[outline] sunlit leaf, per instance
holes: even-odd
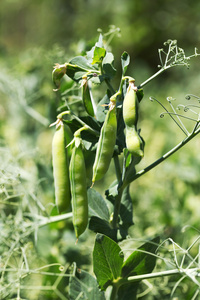
[[[93,269],[100,287],[102,290],[112,283],[113,280],[118,278],[121,274],[121,270],[123,263],[123,255],[121,255],[121,249],[118,244],[113,241],[113,240],[102,234],[97,234],[96,237],[95,244],[93,252]]]

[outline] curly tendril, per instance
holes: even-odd
[[[162,118],[166,115],[170,116],[172,120],[173,120],[186,136],[189,136],[189,133],[182,121],[181,119],[186,119],[192,121],[196,123],[194,127],[193,131],[197,129],[200,123],[200,113],[195,110],[196,109],[200,110],[200,105],[191,104],[187,105],[179,104],[176,109],[174,108],[173,103],[176,99],[172,97],[167,97],[166,99],[170,106],[172,110],[172,112],[168,111],[168,110],[160,101],[153,97],[149,97],[150,101],[156,101],[165,111],[160,114],[160,118]],[[191,117],[187,116],[177,113],[177,110],[179,110],[182,108],[185,113],[189,112],[192,113],[198,117]],[[200,97],[199,97],[195,95],[189,94],[184,97],[188,100],[190,100],[192,96],[193,97],[200,102]]]
[[[192,97],[196,99],[196,101],[197,99],[199,103],[200,101],[200,97],[192,94],[187,94],[185,97],[186,100],[191,100]]]

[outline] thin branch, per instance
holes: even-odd
[[[146,173],[158,165],[169,157],[181,148],[186,144],[200,132],[200,127],[195,131],[194,131],[182,141],[178,144],[172,149],[168,152],[166,153],[160,158],[153,163],[142,170],[141,170],[135,174],[132,181],[136,180],[138,178]],[[197,124],[199,124],[198,122]]]

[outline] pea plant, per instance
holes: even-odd
[[[155,299],[165,298],[161,280],[177,275],[176,283],[165,293],[174,295],[177,289],[187,279],[191,287],[191,299],[197,299],[200,293],[199,270],[199,253],[200,234],[199,230],[185,226],[182,231],[193,230],[197,234],[189,246],[180,246],[171,238],[163,239],[159,234],[139,239],[133,236],[131,230],[133,226],[133,204],[130,191],[131,185],[139,178],[155,168],[194,138],[200,131],[200,97],[190,94],[186,95],[184,103],[174,107],[175,99],[167,95],[166,100],[159,100],[157,94],[146,99],[144,95],[144,87],[168,69],[178,66],[189,67],[190,59],[199,56],[196,48],[193,55],[186,56],[185,51],[177,45],[177,40],[168,40],[158,52],[160,62],[158,71],[143,82],[137,84],[137,78],[127,75],[130,58],[128,52],[121,53],[121,68],[118,72],[114,66],[114,56],[109,47],[110,40],[116,33],[114,29],[108,34],[100,33],[98,40],[90,50],[64,63],[56,63],[53,69],[52,76],[54,87],[54,95],[57,101],[56,118],[50,126],[53,134],[52,145],[52,160],[55,197],[54,203],[47,203],[54,208],[49,211],[40,199],[40,185],[35,173],[32,177],[18,163],[23,160],[23,154],[19,154],[18,161],[8,148],[0,147],[1,176],[0,181],[1,209],[0,282],[0,299],[7,299],[44,299],[41,293],[45,292],[45,299],[74,299],[116,300],[144,298],[152,289],[151,279],[157,282],[158,294],[154,291]],[[162,110],[160,117],[168,116],[180,130],[184,137],[180,142],[150,164],[145,165],[145,143],[140,126],[141,111],[149,99],[152,105],[159,105]],[[52,228],[55,223],[65,227],[66,231],[73,232],[75,246],[79,251],[81,243],[89,243],[92,250],[92,266],[80,267],[77,257],[73,257],[73,262],[61,259],[45,262],[41,261],[33,250],[33,245],[30,237],[34,234],[35,246],[41,237],[37,235],[41,228],[46,228],[49,241],[53,237]],[[9,94],[17,101],[28,115],[47,128],[48,120],[28,105],[22,83],[12,80],[4,75],[0,80],[2,83],[1,90],[9,90]],[[15,167],[11,170],[11,162],[15,162]],[[30,162],[31,167],[37,152]],[[32,187],[33,181],[36,187],[34,192]],[[120,78],[118,84],[116,78]]]
[[[174,107],[172,98],[168,96],[167,101],[170,105],[171,111],[167,109],[163,103],[154,97],[150,97],[150,100],[155,101],[161,105],[164,111],[160,116],[169,115],[186,136],[183,140],[153,163],[138,171],[136,167],[145,156],[145,142],[141,134],[141,130],[138,126],[140,105],[145,105],[143,98],[143,87],[167,69],[177,66],[189,66],[189,60],[199,55],[196,49],[194,54],[188,57],[185,54],[184,50],[177,45],[177,41],[169,40],[164,44],[165,49],[159,49],[160,64],[158,72],[140,84],[136,85],[136,80],[126,74],[130,59],[128,53],[124,52],[121,57],[121,78],[118,88],[113,86],[113,79],[117,71],[114,67],[114,56],[108,49],[101,33],[99,39],[92,49],[81,56],[74,57],[71,61],[55,65],[53,71],[54,92],[60,90],[62,104],[58,109],[57,121],[51,126],[56,125],[56,130],[53,142],[53,162],[56,198],[56,204],[61,216],[66,217],[67,210],[72,209],[74,231],[78,241],[79,237],[87,230],[95,231],[96,237],[93,252],[93,270],[95,277],[83,270],[78,270],[74,264],[69,282],[69,299],[76,299],[136,299],[141,281],[152,278],[180,274],[181,278],[189,276],[198,286],[193,298],[198,296],[200,284],[198,280],[199,265],[196,259],[192,259],[190,266],[185,270],[183,264],[184,258],[180,267],[177,262],[174,268],[164,271],[152,273],[164,243],[160,243],[159,235],[150,239],[137,248],[127,257],[118,244],[127,238],[129,227],[133,225],[132,202],[129,192],[130,184],[158,165],[180,149],[200,132],[199,97],[188,95],[187,99],[194,97],[197,103],[187,104],[178,106],[185,112],[190,112],[192,116],[178,113]],[[95,185],[104,178],[110,167],[112,159],[114,161],[115,171],[115,178],[111,185],[106,187],[104,195],[95,190]],[[182,122],[184,118],[193,121],[195,125],[190,133]],[[92,167],[92,172],[86,172],[87,167],[84,156],[90,156]],[[100,101],[95,100],[94,91],[99,88],[102,94]],[[65,76],[71,80],[64,81]],[[199,243],[197,238],[194,244]]]

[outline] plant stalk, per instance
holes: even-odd
[[[162,73],[166,70],[170,68],[171,67],[170,65],[168,66],[162,67],[162,68],[149,78],[138,86],[137,89],[140,89],[144,87],[142,86],[144,86],[152,80]]]
[[[160,277],[175,275],[182,274],[186,275],[190,273],[190,274],[195,272],[199,272],[199,268],[194,268],[190,269],[186,269],[188,270],[180,269],[175,269],[164,271],[152,273],[140,275],[132,276],[127,278],[127,283],[132,283],[134,282],[143,280],[148,279]]]
[[[154,162],[150,165],[136,173],[131,182],[135,180],[149,171],[158,165],[169,157],[184,146],[186,144],[200,132],[200,127],[194,132],[193,132],[182,141],[178,144],[172,149],[166,153],[160,158]]]
[[[112,292],[111,293],[110,300],[115,300],[116,299],[119,286],[115,284],[112,286]]]

